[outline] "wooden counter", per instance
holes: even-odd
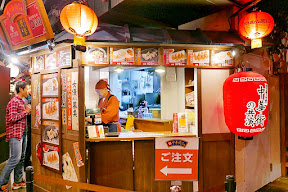
[[[135,118],[134,121],[134,125],[135,129],[138,129],[147,132],[155,132],[166,131],[170,131],[171,133],[172,129],[173,121],[171,120],[163,120],[156,118]],[[127,119],[127,116],[120,116],[120,118],[125,119]]]
[[[195,137],[195,135],[189,134],[176,134],[166,131],[164,132],[125,132],[120,134],[119,137],[91,138],[85,140],[89,150],[89,166],[90,183],[98,185],[135,191],[148,192],[154,191],[161,192],[165,192],[170,191],[171,181],[160,181],[154,179],[155,169],[155,152],[154,139],[158,137]],[[193,191],[193,183],[184,181],[182,183],[182,192],[189,192]]]

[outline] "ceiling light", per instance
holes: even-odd
[[[115,72],[120,73],[125,70],[120,66],[116,66],[116,68],[114,70]]]
[[[17,77],[20,71],[18,66],[11,64],[7,65],[8,68],[10,68],[10,77]]]
[[[165,72],[165,68],[162,66],[158,67],[155,69],[155,73],[156,72],[160,74],[164,73]]]
[[[232,52],[232,53],[233,58],[236,54],[236,51],[234,49]]]
[[[11,62],[14,63],[18,63],[19,62],[17,58],[15,56],[11,56],[10,59]]]

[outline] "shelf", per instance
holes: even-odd
[[[194,109],[194,105],[184,105],[187,107],[193,107]]]
[[[185,85],[186,89],[188,87],[194,87],[194,85]]]

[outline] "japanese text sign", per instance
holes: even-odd
[[[166,137],[164,138],[155,138],[155,179],[158,180],[198,180],[198,158],[199,142],[199,138],[193,137]]]

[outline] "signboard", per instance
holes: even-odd
[[[260,48],[262,47],[262,39],[252,39],[251,42],[251,49]]]
[[[197,51],[193,50],[193,65],[198,66],[209,66],[210,60],[210,50],[205,50]]]
[[[6,6],[4,10],[4,14],[0,16],[1,23],[4,29],[5,34],[8,39],[9,43],[13,50],[16,50],[29,45],[35,44],[39,42],[44,41],[48,39],[54,38],[54,36],[47,14],[44,6],[42,0],[27,0],[26,2],[23,0],[11,0]]]
[[[164,65],[179,66],[185,66],[187,63],[187,54],[185,49],[164,49]]]
[[[158,180],[198,180],[198,160],[199,142],[199,138],[193,137],[162,137],[160,138],[155,138],[155,179]]]
[[[113,47],[115,48],[110,48],[110,64],[130,65],[133,65],[134,63],[134,48],[119,48]]]
[[[214,66],[233,66],[233,58],[232,51],[217,51],[213,50],[211,51],[212,57],[211,65]]]
[[[72,50],[70,46],[69,48],[63,49],[56,52],[57,67],[63,68],[68,67],[72,67],[72,56],[71,52]]]
[[[108,52],[108,48],[106,47],[87,47],[87,49],[85,53],[82,53],[82,63],[85,64],[108,64],[108,59],[109,57]]]

